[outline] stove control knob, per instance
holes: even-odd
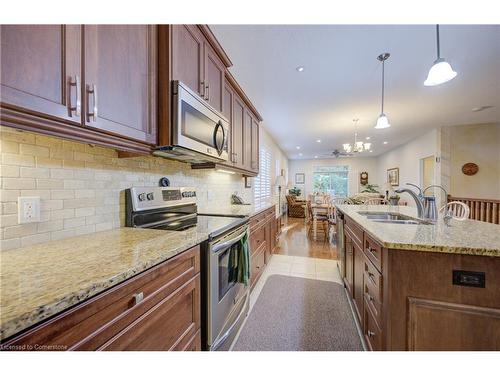
[[[153,193],[149,193],[147,194],[147,198],[148,202],[150,200],[154,200],[154,196]]]
[[[138,195],[138,199],[139,201],[143,201],[146,200],[146,194],[144,193],[142,193]]]

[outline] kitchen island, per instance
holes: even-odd
[[[461,222],[452,219],[451,226],[446,226],[441,219],[435,224],[422,223],[418,221],[415,209],[410,207],[339,205],[336,209],[343,214],[343,226],[344,252],[341,252],[342,276],[356,316],[360,323],[368,348],[375,350],[500,350],[500,229],[498,225],[469,220]],[[374,221],[367,213],[384,213],[399,214],[417,219],[415,224],[406,224]]]

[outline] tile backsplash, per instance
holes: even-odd
[[[119,158],[116,150],[16,130],[0,126],[1,151],[0,174],[1,178],[0,249],[10,249],[63,238],[116,228],[125,225],[125,202],[124,189],[134,186],[157,186],[160,178],[166,175],[170,180],[172,186],[191,186],[197,188],[198,204],[202,208],[212,206],[230,204],[230,195],[236,191],[250,203],[253,198],[252,190],[244,188],[244,180],[241,175],[222,173],[211,170],[192,170],[188,164],[150,156],[130,158]],[[39,196],[41,200],[41,223],[18,224],[17,201],[19,196]]]

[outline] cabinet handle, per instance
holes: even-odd
[[[143,301],[144,297],[144,296],[143,292],[139,292],[141,293],[134,294],[134,305],[137,305]]]
[[[98,108],[97,105],[97,86],[94,84],[90,85],[87,85],[87,114],[88,120],[89,122],[92,117],[92,121],[95,122],[97,121]],[[90,105],[90,97],[92,94],[93,100],[92,113],[90,110],[91,106]]]
[[[75,112],[75,114],[78,118],[81,114],[81,90],[80,77],[76,74],[75,77],[70,79],[70,89],[69,102],[70,116],[72,116],[72,112]],[[73,107],[71,97],[72,99],[72,97],[71,93],[74,86],[76,90],[75,100],[75,104]]]
[[[374,249],[369,246],[368,245],[367,250],[371,253],[372,253],[376,251],[376,249]]]
[[[208,102],[210,99],[210,88],[209,84],[206,84],[205,88],[206,94],[205,100],[206,99]]]
[[[373,284],[377,284],[376,283],[374,276],[376,276],[372,273],[368,272],[369,279],[371,280]]]
[[[369,301],[372,302],[374,301],[374,297],[371,296],[370,293],[367,292],[366,294]]]
[[[204,98],[205,92],[205,85],[204,81],[201,81],[200,84],[200,95],[203,99]]]
[[[374,332],[370,330],[368,330],[367,333],[368,337],[374,337],[376,335],[375,332]]]

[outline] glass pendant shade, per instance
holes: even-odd
[[[387,128],[391,126],[386,115],[382,113],[377,120],[377,122],[375,128],[376,129],[382,129]]]
[[[433,65],[430,69],[427,78],[424,83],[425,86],[435,86],[449,81],[456,77],[457,73],[452,69],[451,65],[442,58],[440,58],[435,61]]]
[[[361,152],[363,151],[363,142],[361,141],[359,141],[355,143],[355,147],[356,151]]]
[[[364,149],[368,151],[369,150],[371,149],[371,143],[364,143]]]
[[[350,153],[351,151],[351,145],[348,143],[344,144],[343,145],[344,151]]]

